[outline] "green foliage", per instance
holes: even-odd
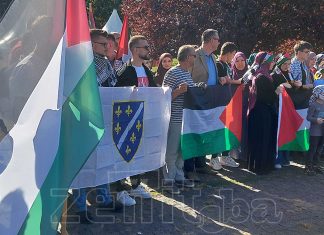
[[[93,9],[96,26],[97,28],[101,28],[105,25],[109,18],[113,10],[113,9],[117,9],[118,12],[121,18],[121,15],[120,8],[121,0],[86,0],[87,6],[88,7],[89,7],[89,3],[92,2]]]

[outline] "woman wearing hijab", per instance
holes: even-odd
[[[172,55],[168,53],[164,53],[160,56],[159,61],[157,72],[154,78],[154,80],[157,86],[162,86],[163,81],[166,73],[172,66]]]
[[[292,79],[290,73],[290,68],[291,60],[289,54],[284,54],[286,55],[281,55],[278,59],[276,63],[276,66],[271,75],[273,79],[274,86],[277,87],[282,83],[284,87],[289,89],[293,87],[291,85]],[[283,166],[288,166],[290,165],[289,156],[289,151],[278,151],[278,156],[275,163],[275,169],[279,169]]]
[[[246,162],[247,158],[247,118],[246,118],[248,103],[248,98],[249,90],[247,86],[245,86],[243,92],[242,123],[242,135],[240,151],[238,151],[235,149],[230,151],[230,156],[231,156],[236,159],[238,158]],[[237,52],[234,56],[231,63],[232,75],[232,80],[235,81],[240,81],[243,76],[247,71],[248,70],[247,59],[243,52]]]
[[[310,52],[308,56],[308,57],[305,62],[307,68],[306,75],[306,79],[310,82],[308,83],[313,84],[314,80],[314,75],[316,72],[315,63],[316,65],[316,54],[314,52]]]
[[[273,168],[275,163],[276,151],[277,120],[276,108],[277,94],[281,93],[283,89],[281,86],[276,88],[271,77],[270,72],[274,65],[274,56],[264,52],[259,52],[256,56],[254,64],[257,68],[252,79],[252,84],[250,88],[248,112],[248,169],[258,174],[265,174],[270,172]]]

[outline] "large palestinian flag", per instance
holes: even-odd
[[[185,96],[183,115],[183,123],[181,139],[181,144],[182,154],[184,159],[210,154],[219,153],[239,146],[241,140],[242,118],[242,86],[224,85],[226,86],[211,86],[206,89],[198,88],[189,88]]]
[[[308,107],[309,99],[312,94],[312,90],[294,89],[287,89],[280,95],[279,100],[278,130],[278,139],[277,137],[278,150],[303,151],[307,151],[309,148],[309,128],[310,124],[306,119]]]
[[[97,145],[104,132],[102,113],[96,78],[84,0],[34,0],[22,1],[12,1],[9,9],[1,19],[0,28],[0,75],[4,92],[0,93],[0,186],[0,234],[56,234],[57,226],[61,216],[62,206],[67,194],[68,189],[73,179]]]

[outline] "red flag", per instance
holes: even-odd
[[[303,118],[298,114],[290,97],[286,91],[287,90],[284,90],[280,98],[279,107],[279,113],[278,134],[278,146],[279,148],[283,145],[288,143],[292,141],[296,138],[296,133],[301,125],[303,121]]]
[[[94,29],[96,28],[93,12],[92,3],[89,3],[89,10],[88,14],[89,20],[89,27],[90,29]]]
[[[219,118],[230,131],[235,135],[239,142],[240,140],[241,142],[242,124],[242,102],[243,96],[242,98],[243,92],[243,87],[241,84],[236,90],[232,98],[227,106],[220,116],[220,118]]]
[[[118,60],[122,59],[123,56],[127,56],[128,54],[128,20],[128,16],[126,15],[124,16],[124,20],[123,22],[121,34],[120,38],[117,52],[116,57],[117,61]]]

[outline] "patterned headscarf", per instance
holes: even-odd
[[[237,52],[232,60],[231,64],[231,68],[233,72],[232,74],[232,78],[233,80],[237,80],[241,78],[242,78],[243,75],[247,72],[248,68],[246,61],[246,57],[243,52]],[[238,70],[235,65],[236,60],[240,57],[242,57],[243,58],[245,62],[245,66],[243,70]]]
[[[97,54],[94,54],[94,59],[96,71],[98,85],[101,86],[107,81],[109,87],[113,87],[116,85],[117,81],[116,73],[112,66],[107,58]]]
[[[255,58],[257,53],[254,53],[250,54],[250,55],[247,61],[247,62],[249,66],[252,66],[255,61]]]
[[[270,74],[270,63],[274,60],[274,56],[273,55],[266,52],[260,52],[256,54],[255,61],[253,65],[253,66],[257,65],[258,67],[255,72],[255,77],[256,77],[260,74],[261,74],[272,80],[272,78]]]
[[[318,99],[320,94],[323,95],[324,95],[324,85],[319,85],[317,86],[313,89],[313,93],[311,97],[310,96],[309,105],[310,105],[316,101],[316,99]]]
[[[272,81],[272,78],[270,74],[270,63],[274,60],[274,56],[266,52],[260,52],[256,55],[255,59],[255,63],[254,61],[253,67],[257,67],[256,72],[255,70],[254,76],[252,80],[252,86],[250,87],[249,104],[248,113],[254,108],[256,101],[257,91],[256,84],[256,80],[259,76],[263,75],[267,77],[268,79]]]

